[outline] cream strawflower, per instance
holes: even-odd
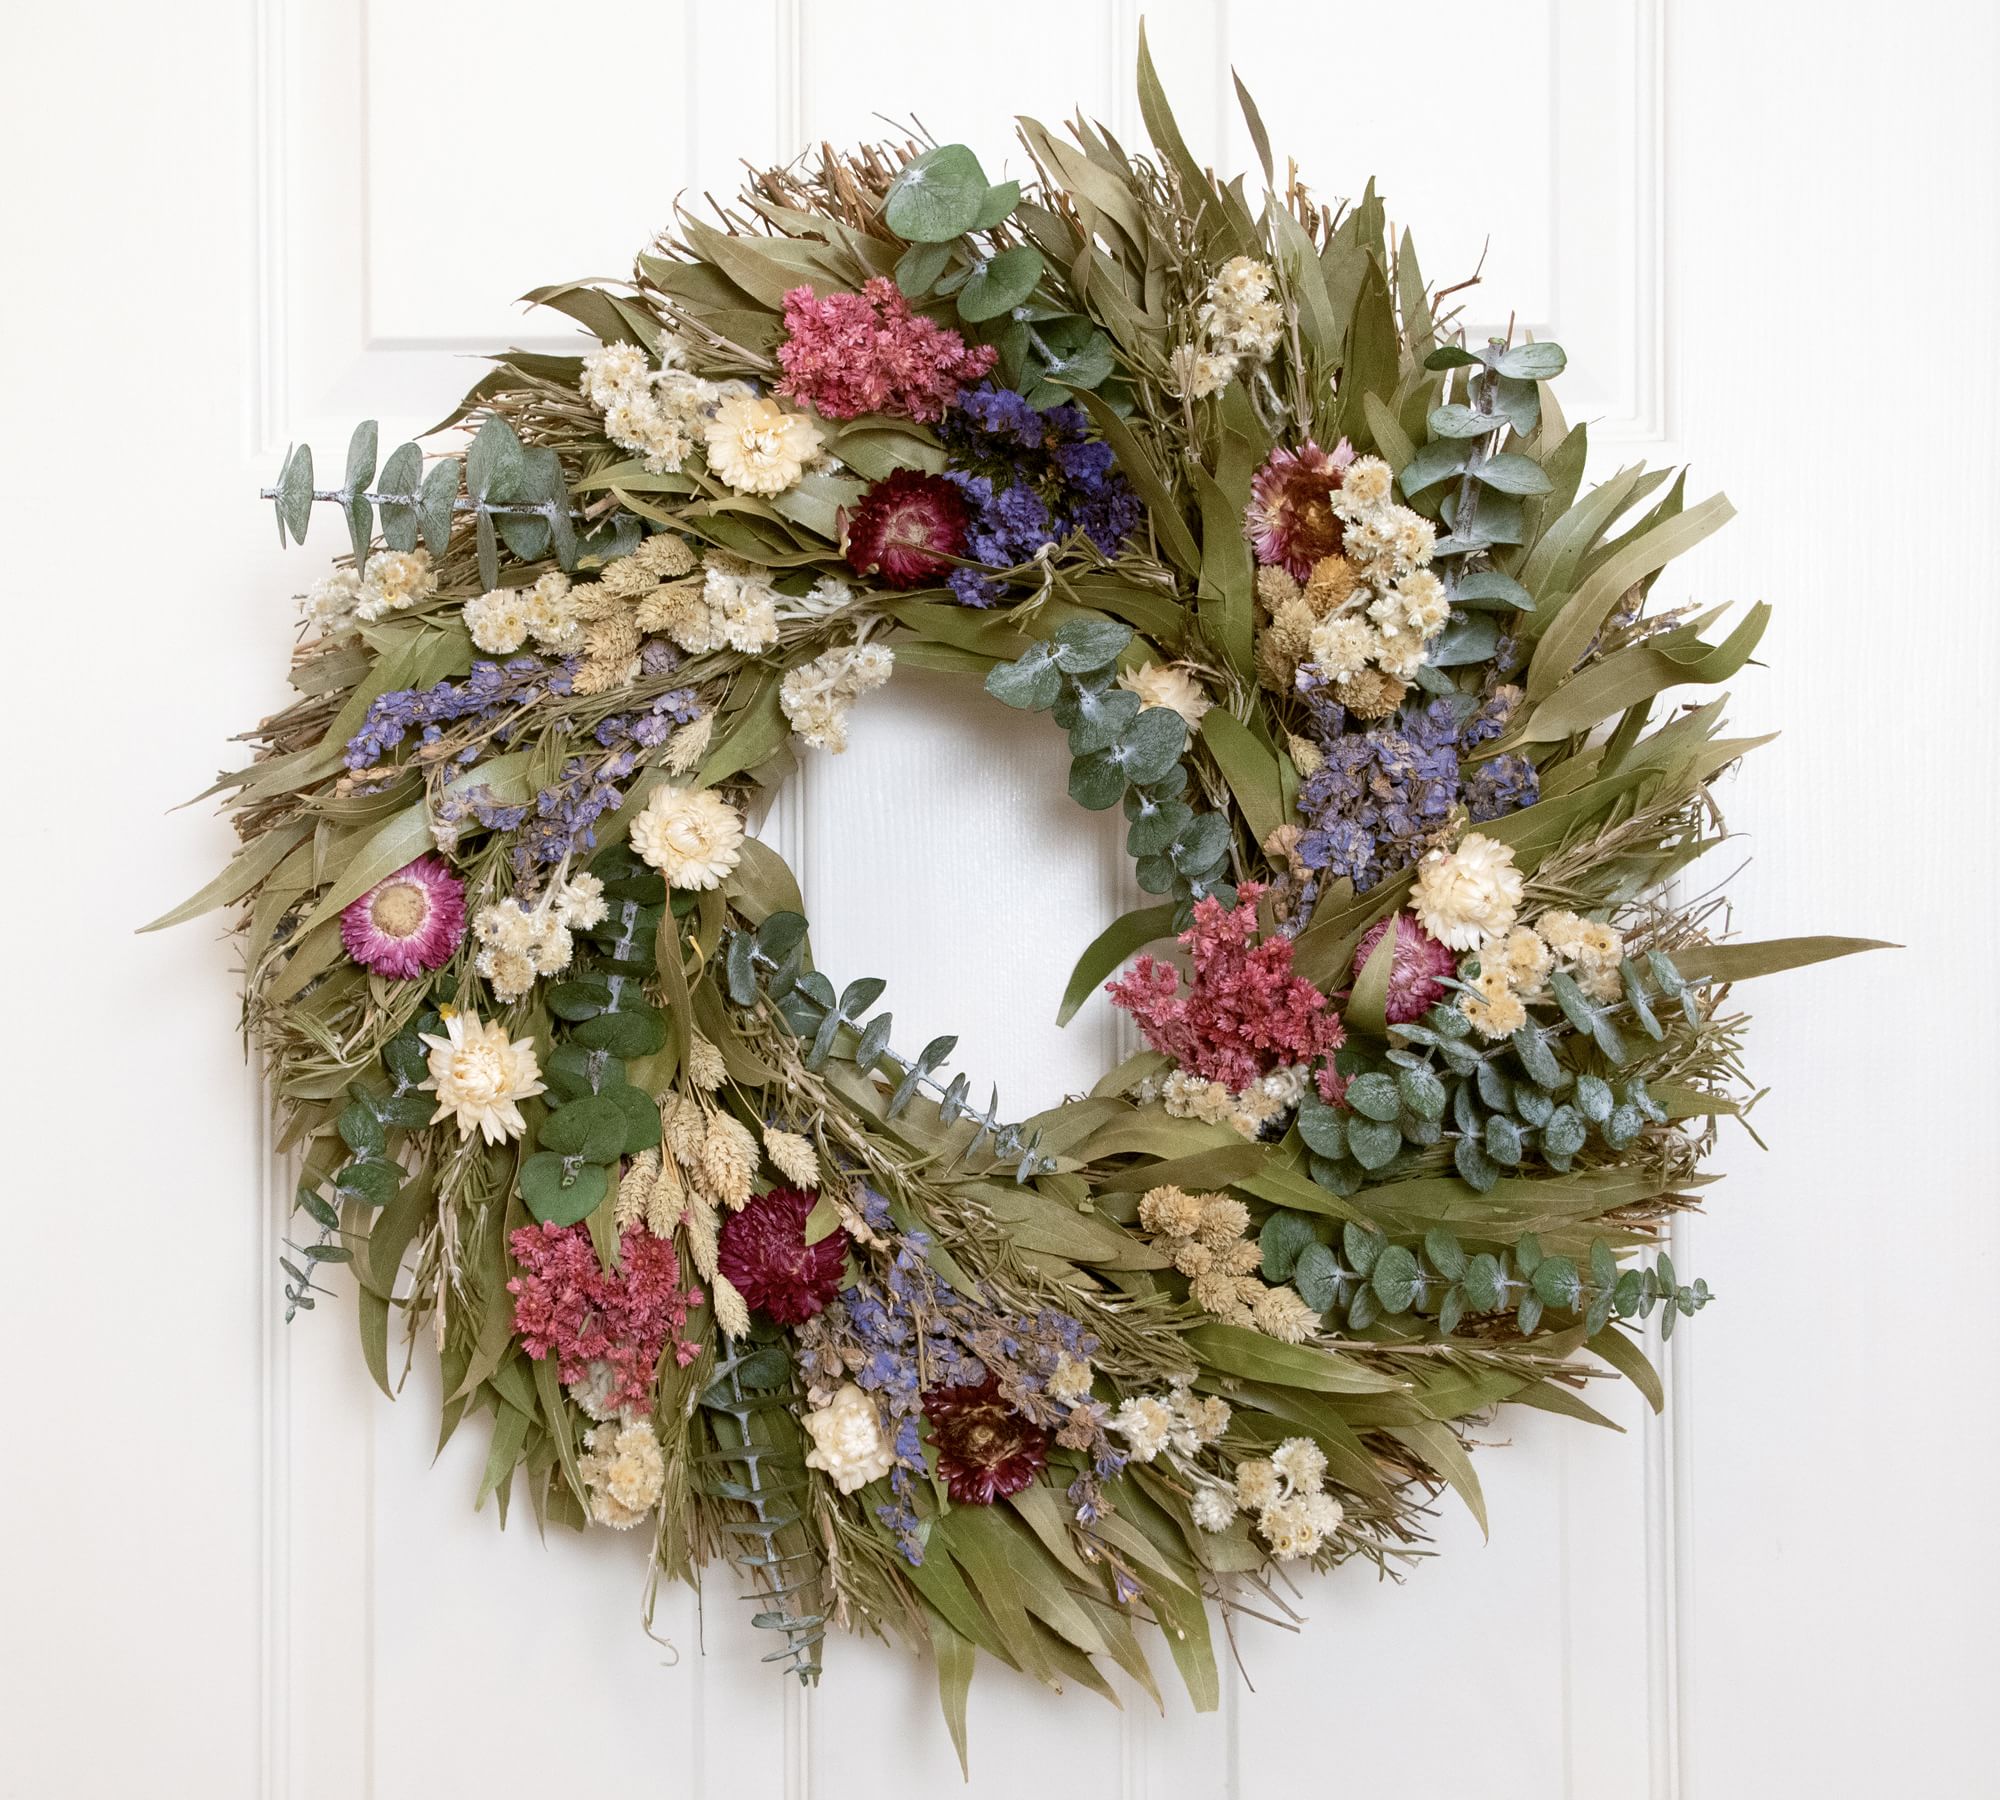
[[[776,495],[796,485],[809,463],[819,456],[823,444],[819,431],[807,415],[788,413],[772,399],[740,392],[723,400],[703,430],[710,471],[737,492]]]
[[[1359,507],[1376,507],[1384,505],[1390,499],[1393,477],[1390,467],[1381,457],[1361,456],[1354,459],[1342,473],[1340,491],[1349,504]]]
[[[1484,969],[1472,984],[1472,992],[1462,993],[1459,998],[1460,1008],[1479,1034],[1492,1042],[1504,1039],[1527,1023],[1527,1014],[1521,998],[1509,986],[1507,968],[1502,963]]]
[[[1194,678],[1184,669],[1172,665],[1162,666],[1149,661],[1136,668],[1124,671],[1117,678],[1117,686],[1138,696],[1143,708],[1163,708],[1179,714],[1191,730],[1197,728],[1212,704]]]
[[[1108,1427],[1126,1440],[1131,1459],[1138,1462],[1150,1462],[1167,1446],[1175,1421],[1166,1403],[1151,1395],[1126,1399],[1111,1416]]]
[[[1089,1396],[1093,1379],[1093,1372],[1089,1361],[1061,1353],[1047,1379],[1044,1389],[1049,1397],[1065,1405],[1073,1405]]]
[[[1523,893],[1523,882],[1509,847],[1474,831],[1466,835],[1453,853],[1433,849],[1420,862],[1412,893],[1412,906],[1425,930],[1448,947],[1461,951],[1478,949],[1490,938],[1511,930]]]
[[[1213,1534],[1225,1531],[1230,1527],[1236,1513],[1233,1497],[1228,1490],[1219,1487],[1204,1485],[1196,1489],[1190,1504],[1190,1512],[1194,1523],[1202,1531]]]
[[[483,1022],[470,1012],[445,1011],[446,1036],[421,1035],[421,1042],[429,1047],[429,1076],[418,1086],[436,1093],[439,1102],[431,1123],[453,1116],[464,1140],[477,1128],[491,1145],[522,1135],[526,1127],[517,1102],[545,1091],[532,1040],[511,1040],[498,1022]]]
[[[474,647],[493,655],[507,655],[519,650],[526,640],[529,627],[527,608],[520,590],[496,589],[467,600],[461,611]]]
[[[594,1428],[585,1438],[586,1451],[578,1459],[578,1471],[591,1490],[591,1514],[597,1522],[618,1529],[631,1529],[660,1498],[664,1487],[665,1468],[662,1448],[649,1425],[640,1420],[613,1428],[608,1423]]]
[[[851,1381],[838,1388],[827,1405],[805,1413],[802,1423],[814,1442],[804,1459],[807,1465],[827,1473],[842,1494],[851,1494],[870,1482],[887,1476],[895,1462],[874,1401]]]
[[[659,870],[673,888],[704,891],[718,887],[739,862],[744,833],[741,816],[713,790],[664,785],[654,790],[631,828],[630,845],[648,864]]]

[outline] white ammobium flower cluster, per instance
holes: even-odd
[[[1419,862],[1410,902],[1426,932],[1450,948],[1461,952],[1475,950],[1512,930],[1523,893],[1523,881],[1510,847],[1476,832],[1468,832],[1454,851],[1432,850]]]
[[[847,747],[847,714],[856,698],[885,684],[893,671],[894,654],[887,646],[857,643],[833,648],[787,672],[780,686],[780,706],[788,722],[806,745],[838,754]]]
[[[639,603],[634,621],[643,632],[663,632],[689,654],[703,655],[729,648],[750,656],[768,650],[777,640],[779,632],[778,596],[765,571],[718,550],[705,556],[701,584],[663,586]]]
[[[428,1076],[418,1087],[437,1093],[438,1104],[431,1123],[452,1117],[463,1141],[478,1130],[489,1145],[524,1135],[525,1125],[518,1101],[545,1092],[532,1039],[511,1040],[498,1022],[481,1022],[474,1013],[444,1009],[445,1036],[422,1034],[420,1040],[428,1049]]]
[[[654,789],[630,830],[632,850],[663,875],[670,887],[685,890],[708,890],[719,886],[739,863],[744,834],[742,817],[716,791],[668,784]]]
[[[1149,660],[1136,668],[1124,671],[1117,678],[1117,686],[1137,695],[1143,708],[1158,707],[1173,711],[1180,715],[1192,732],[1213,705],[1195,678],[1185,669],[1177,665],[1158,665]]]
[[[1626,954],[1622,936],[1614,927],[1559,909],[1544,913],[1534,925],[1516,925],[1500,941],[1489,941],[1480,953],[1480,974],[1470,983],[1473,991],[1460,995],[1459,1006],[1480,1034],[1491,1040],[1503,1039],[1527,1022],[1527,1006],[1546,998],[1549,976],[1558,973],[1569,975],[1588,998],[1601,1002],[1617,1000],[1623,992],[1621,969]]]
[[[822,456],[823,442],[819,429],[808,415],[787,412],[776,401],[741,390],[724,396],[703,428],[709,471],[736,492],[766,495],[779,494],[796,485],[806,470]]]
[[[586,399],[604,414],[606,434],[612,442],[641,456],[650,473],[678,472],[699,439],[706,409],[715,403],[721,389],[682,366],[686,346],[672,334],[663,334],[659,343],[660,366],[655,369],[642,347],[624,343],[608,345],[584,358],[579,386]]]
[[[1285,1342],[1303,1342],[1319,1328],[1319,1316],[1290,1285],[1267,1286],[1256,1273],[1263,1259],[1259,1244],[1247,1237],[1251,1216],[1241,1201],[1221,1194],[1193,1195],[1176,1186],[1165,1185],[1148,1191],[1139,1202],[1139,1222],[1172,1257],[1174,1267],[1189,1279],[1189,1295],[1196,1305],[1228,1322],[1245,1326]]]
[[[1170,1116],[1196,1119],[1205,1123],[1228,1124],[1245,1138],[1258,1139],[1266,1127],[1299,1106],[1308,1085],[1309,1072],[1302,1064],[1276,1069],[1237,1093],[1223,1085],[1176,1068],[1158,1083],[1157,1096]],[[1150,1090],[1141,1094],[1142,1103],[1153,1095]]]
[[[599,924],[608,914],[601,881],[593,875],[581,873],[554,884],[532,907],[513,897],[484,907],[473,918],[472,929],[480,948],[474,963],[479,974],[486,978],[498,1000],[509,1002],[529,993],[537,979],[567,970],[573,956],[572,932]]]
[[[402,611],[437,592],[438,579],[427,550],[421,547],[405,552],[385,550],[369,556],[361,569],[338,568],[313,585],[303,600],[303,613],[318,635],[331,638],[354,628],[357,623],[372,623],[392,613]]]
[[[1247,365],[1261,364],[1273,354],[1282,340],[1285,322],[1284,308],[1275,293],[1276,277],[1270,265],[1240,254],[1226,261],[1210,280],[1194,318],[1200,341],[1177,348],[1170,361],[1178,388],[1189,399],[1203,399],[1219,391]]]
[[[826,1472],[842,1494],[851,1494],[870,1482],[888,1476],[895,1460],[875,1403],[855,1382],[843,1383],[826,1404],[805,1413],[802,1423],[813,1442],[804,1459],[807,1466]]]
[[[663,1495],[665,1477],[664,1452],[650,1425],[642,1420],[600,1424],[585,1435],[585,1451],[578,1457],[577,1470],[591,1491],[591,1514],[596,1522],[622,1531],[638,1524]]]
[[[1428,569],[1436,544],[1433,524],[1392,499],[1392,471],[1383,459],[1363,455],[1348,465],[1330,504],[1343,526],[1342,555],[1325,561],[1341,568],[1316,568],[1306,591],[1310,599],[1315,583],[1335,583],[1348,589],[1334,609],[1322,612],[1310,633],[1309,657],[1342,699],[1352,687],[1357,697],[1376,684],[1365,678],[1371,668],[1395,683],[1407,683],[1424,663],[1426,642],[1440,631],[1449,617],[1449,598],[1441,580]]]
[[[531,637],[540,651],[557,656],[569,655],[582,645],[584,629],[576,594],[568,577],[559,571],[547,571],[530,586],[494,589],[466,601],[461,612],[475,647],[492,655],[508,655],[520,650]]]
[[[1194,1507],[1195,1522],[1209,1532],[1224,1529],[1236,1511],[1250,1514],[1276,1560],[1285,1561],[1314,1556],[1343,1523],[1345,1513],[1339,1501],[1324,1489],[1327,1457],[1311,1439],[1296,1436],[1280,1443],[1269,1458],[1250,1458],[1238,1465],[1233,1495],[1219,1489],[1210,1490],[1216,1497]],[[1221,1502],[1232,1499],[1234,1503],[1225,1516]]]
[[[1219,1439],[1228,1427],[1233,1413],[1228,1403],[1216,1396],[1196,1396],[1184,1382],[1177,1382],[1163,1394],[1128,1397],[1111,1415],[1108,1427],[1126,1440],[1131,1460],[1148,1463],[1168,1449],[1190,1456]]]

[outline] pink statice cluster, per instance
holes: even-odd
[[[682,1287],[679,1260],[673,1244],[635,1225],[623,1234],[619,1269],[605,1272],[586,1227],[545,1224],[520,1228],[509,1239],[513,1256],[524,1272],[507,1284],[515,1300],[514,1329],[532,1359],[557,1356],[559,1378],[566,1386],[585,1379],[594,1363],[606,1365],[604,1412],[650,1405],[651,1386],[661,1355],[671,1341],[677,1364],[685,1367],[700,1351],[682,1335],[690,1309],[703,1303],[699,1287]]]
[[[784,294],[783,313],[788,336],[776,352],[784,374],[777,393],[806,403],[824,417],[843,420],[874,413],[933,423],[942,418],[961,388],[988,374],[998,356],[991,346],[969,347],[958,333],[912,311],[893,280],[876,276],[859,291],[818,297],[805,285]]]
[[[1259,942],[1256,903],[1264,884],[1245,882],[1232,909],[1210,896],[1195,903],[1191,928],[1178,940],[1191,953],[1192,973],[1184,992],[1179,969],[1142,955],[1127,975],[1106,986],[1113,1002],[1133,1014],[1148,1045],[1169,1056],[1183,1070],[1238,1092],[1279,1066],[1307,1065],[1329,1056],[1344,1043],[1344,1026],[1323,992],[1292,969],[1293,942],[1279,935]],[[1329,1065],[1317,1075],[1322,1094],[1336,1078]]]

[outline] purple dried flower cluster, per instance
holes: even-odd
[[[942,1389],[975,1388],[992,1379],[1006,1405],[1069,1447],[1091,1452],[1091,1464],[1068,1488],[1079,1522],[1090,1523],[1101,1511],[1100,1483],[1123,1469],[1125,1458],[1105,1437],[1105,1408],[1089,1398],[1069,1405],[1046,1394],[1048,1380],[1062,1355],[1087,1362],[1098,1342],[1075,1317],[1051,1309],[1025,1316],[960,1293],[929,1265],[930,1237],[920,1230],[896,1233],[886,1200],[869,1190],[863,1214],[873,1229],[891,1236],[895,1248],[886,1260],[798,1330],[798,1352],[811,1378],[827,1385],[849,1378],[879,1399],[893,1424],[895,1465],[888,1476],[892,1499],[876,1511],[912,1567],[924,1560],[914,1496],[928,1478],[921,1432],[924,1394]]]
[[[642,711],[607,716],[592,734],[605,753],[601,757],[575,756],[567,760],[556,783],[536,793],[532,816],[520,822],[521,836],[512,853],[516,872],[524,873],[536,864],[553,865],[596,848],[596,822],[623,800],[623,786],[645,761],[644,752],[662,745],[675,726],[692,720],[701,711],[695,690],[682,687],[659,695]]]
[[[1533,803],[1538,795],[1538,773],[1527,759],[1508,753],[1466,766],[1461,760],[1468,752],[1500,736],[1520,699],[1518,688],[1495,688],[1467,717],[1448,699],[1439,699],[1363,732],[1347,732],[1344,710],[1335,702],[1308,693],[1323,763],[1302,785],[1298,804],[1308,826],[1297,848],[1300,861],[1317,876],[1348,877],[1360,893],[1416,861],[1455,807],[1462,804],[1475,822],[1491,821]]]
[[[347,743],[343,762],[352,773],[370,768],[402,743],[412,729],[421,729],[424,742],[437,742],[445,726],[471,719],[486,720],[533,705],[547,694],[567,695],[578,664],[573,660],[552,663],[532,655],[519,655],[499,664],[489,660],[476,661],[463,682],[444,681],[427,688],[394,690],[376,697],[369,707],[358,732]]]
[[[1018,392],[988,383],[960,391],[957,409],[938,427],[952,464],[945,476],[960,489],[972,513],[963,554],[993,570],[1024,564],[1047,546],[1081,535],[1109,556],[1143,520],[1143,508],[1127,480],[1116,470],[1110,445],[1088,439],[1088,416],[1073,402],[1038,411]],[[980,568],[959,568],[947,580],[961,603],[986,608],[1004,596],[1005,584]]]

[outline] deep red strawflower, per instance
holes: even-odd
[[[1384,1015],[1390,1025],[1414,1022],[1448,993],[1440,979],[1456,975],[1457,955],[1429,934],[1414,914],[1406,910],[1393,917],[1398,930]],[[1370,928],[1359,941],[1352,966],[1353,976],[1357,979],[1392,921],[1386,918]]]
[[[718,1268],[752,1309],[783,1325],[797,1325],[819,1313],[840,1289],[845,1260],[845,1239],[838,1230],[808,1246],[804,1226],[818,1196],[813,1192],[780,1187],[753,1197],[743,1209],[725,1218],[719,1236]]]
[[[923,1396],[923,1406],[938,1453],[937,1467],[953,1502],[985,1506],[1024,1489],[1046,1465],[1050,1440],[1047,1431],[1009,1406],[999,1395],[997,1379],[990,1375],[982,1385],[935,1388]]]
[[[964,552],[969,514],[961,491],[943,476],[899,468],[870,488],[844,522],[846,560],[859,575],[876,577],[893,588],[908,589],[939,578],[952,566],[950,559]]]
[[[1316,561],[1341,551],[1344,527],[1330,505],[1330,497],[1342,484],[1344,472],[1355,453],[1344,437],[1330,454],[1309,439],[1298,451],[1275,448],[1253,478],[1251,501],[1245,515],[1245,533],[1260,564],[1284,566],[1299,581],[1307,580]]]

